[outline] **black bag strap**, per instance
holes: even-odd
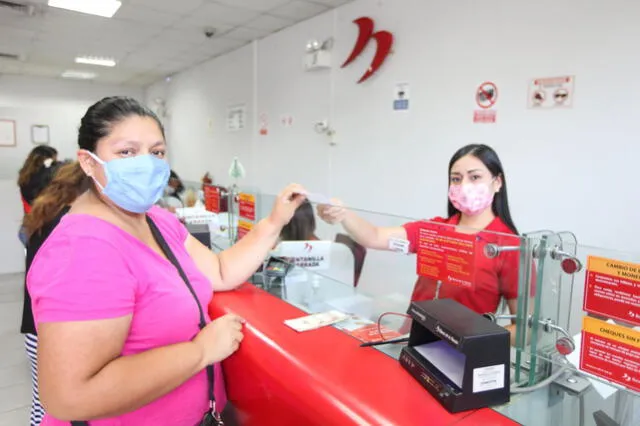
[[[195,300],[199,313],[199,327],[201,330],[207,325],[203,309],[195,291],[180,264],[158,228],[151,218],[147,214],[146,219],[156,243],[159,245],[164,254],[176,269],[182,279]],[[208,383],[208,394],[210,405],[211,414],[215,420],[220,421],[220,415],[216,408],[215,402],[214,385],[214,366],[209,364],[206,368]],[[89,426],[89,423],[85,421],[72,421],[70,426]]]
[[[196,293],[182,267],[156,225],[151,218],[147,214],[146,219],[155,240],[158,244],[167,258],[174,266],[183,280],[194,299],[198,308],[199,314],[199,327],[201,330],[207,325],[204,312]],[[215,406],[214,383],[214,369],[213,365],[208,365],[206,369],[208,381],[208,396],[212,413],[215,417],[219,416]]]

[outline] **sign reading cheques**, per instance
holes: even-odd
[[[622,321],[640,327],[640,264],[625,262],[594,256],[589,256],[587,264],[587,272],[585,277],[584,303],[583,308],[586,312]]]
[[[221,209],[221,193],[220,188],[212,185],[204,185],[204,189],[205,209],[211,212],[216,213],[220,213]]]
[[[428,277],[444,283],[470,289],[474,287],[475,279],[476,235],[463,234],[446,225],[440,225],[427,222],[423,222],[419,231],[419,238],[417,250],[417,275]]]
[[[640,392],[640,332],[627,327],[609,323],[595,318],[586,316],[583,320],[582,343],[580,357],[580,369],[586,372],[623,386],[628,389]]]
[[[253,229],[256,216],[256,199],[255,195],[247,193],[241,193],[238,195],[239,215],[240,219],[238,221],[238,240],[245,236],[249,232]]]

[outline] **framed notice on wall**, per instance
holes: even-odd
[[[0,147],[16,147],[16,125],[14,120],[0,119]]]
[[[33,144],[49,144],[50,141],[49,136],[49,125],[31,125],[31,138]]]

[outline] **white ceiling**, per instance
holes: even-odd
[[[52,77],[58,77],[66,70],[90,71],[98,74],[98,82],[143,86],[229,51],[300,21],[304,20],[350,1],[344,0],[122,0],[123,5],[113,18],[109,19],[47,7],[47,0],[33,0],[28,3],[37,6],[34,16],[0,7],[0,53],[20,55],[20,60],[0,59],[0,73]],[[116,67],[111,68],[74,64],[74,57],[86,56],[111,57],[118,62]],[[216,27],[216,35],[209,39],[204,35],[204,27]],[[9,0],[18,3],[27,3],[25,0]]]

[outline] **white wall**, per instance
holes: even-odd
[[[31,141],[30,127],[34,124],[45,124],[50,126],[50,145],[58,150],[61,158],[74,158],[77,147],[77,130],[82,117],[90,105],[106,96],[126,95],[142,99],[143,89],[50,79],[0,75],[0,118],[15,120],[17,129],[17,147],[0,147],[0,197],[3,201],[2,216],[0,223],[0,273],[24,271],[24,257],[23,250],[17,238],[17,232],[22,216],[22,206],[16,186],[17,173],[29,152],[34,146]]]
[[[312,190],[331,193],[358,207],[418,217],[429,217],[445,213],[447,161],[455,150],[469,142],[482,142],[496,147],[507,170],[512,210],[521,232],[536,229],[572,229],[583,243],[635,251],[640,231],[635,223],[635,185],[631,174],[639,151],[634,143],[640,124],[634,116],[639,90],[640,59],[629,50],[640,37],[634,17],[640,13],[640,5],[620,0],[607,3],[545,0],[537,3],[489,1],[480,3],[467,0],[454,2],[414,0],[359,0],[257,42],[255,59],[251,45],[149,88],[148,99],[163,92],[170,106],[172,135],[174,169],[194,180],[210,169],[219,182],[225,183],[228,164],[238,154],[248,170],[247,183],[274,193],[288,181],[301,181]],[[377,75],[361,85],[355,84],[373,55],[373,46],[349,68],[339,68],[354,43],[357,29],[350,21],[363,15],[375,18],[377,27],[395,33],[395,51]],[[575,106],[569,110],[533,111],[526,108],[527,87],[530,78],[576,74]],[[492,125],[472,123],[475,88],[486,79],[498,83],[498,124]],[[301,61],[307,39],[335,37],[332,71],[302,72]],[[245,101],[251,107],[254,97],[258,108],[250,108],[249,129],[232,135],[222,127],[226,105]],[[392,92],[396,82],[410,83],[411,109],[405,113],[392,111]],[[337,132],[335,148],[312,130],[312,122],[330,117]],[[269,136],[258,136],[256,113],[266,112],[270,121]],[[282,114],[294,115],[294,127],[284,128],[277,123]]]

